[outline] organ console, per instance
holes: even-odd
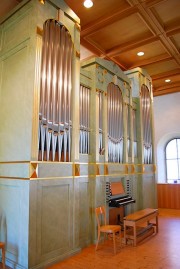
[[[125,214],[124,213],[124,207],[129,204],[134,203],[135,203],[135,200],[129,194],[125,193],[124,188],[122,182],[110,182],[106,183],[106,193],[107,201],[109,204],[110,209],[109,214],[109,220],[110,224],[121,224],[123,229],[123,219]]]
[[[122,182],[110,182],[112,183],[107,183],[106,189],[107,195],[107,200],[109,203],[109,207],[117,207],[124,206],[131,203],[135,203],[135,201],[132,197],[125,193],[124,188],[122,184]]]

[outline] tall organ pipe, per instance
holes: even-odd
[[[112,83],[110,83],[107,90],[108,94],[107,93],[108,101],[108,161],[111,162],[117,162],[119,163],[123,161],[123,100],[121,91],[118,86]]]
[[[136,119],[137,121],[136,116],[137,118],[136,114],[136,110],[134,108],[132,111],[133,126],[133,130],[134,140],[133,145],[134,143],[134,157],[137,157],[137,134]]]
[[[42,52],[41,75],[40,102],[39,114],[40,126],[40,131],[39,147],[41,151],[41,160],[43,161],[47,160],[56,161],[65,161],[70,160],[71,130],[71,92],[72,86],[71,82],[72,78],[72,54],[73,44],[68,30],[58,21],[50,19],[45,22],[43,26],[43,41]]]
[[[152,163],[152,148],[151,125],[151,115],[150,111],[151,105],[151,100],[148,88],[144,85],[142,85],[141,90],[141,102],[142,110],[143,136],[144,157],[144,162],[145,164],[149,164]]]
[[[99,109],[99,151],[100,155],[103,155],[104,154],[103,145],[103,92],[101,91],[98,92]]]
[[[88,154],[89,152],[89,146],[90,142],[89,140],[89,136],[90,128],[89,130],[90,125],[89,112],[90,114],[89,108],[90,110],[90,89],[82,85],[80,85],[80,103],[79,101],[80,107],[80,137],[79,141],[80,145],[79,147],[80,153],[84,154]]]

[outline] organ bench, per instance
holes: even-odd
[[[158,233],[158,209],[154,209],[148,208],[143,210],[142,210],[126,216],[125,218],[124,216],[124,234],[125,244],[127,244],[127,240],[129,239],[133,240],[133,245],[136,246],[138,242],[142,241],[142,240],[151,235],[155,233]],[[154,222],[149,222],[154,219],[156,221]],[[155,231],[154,227],[156,227]]]

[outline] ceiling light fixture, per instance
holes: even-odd
[[[40,0],[38,1],[42,4],[45,4],[45,0]]]
[[[84,2],[84,6],[87,8],[91,8],[93,5],[93,4],[92,0],[85,0]]]
[[[170,79],[166,79],[165,82],[168,83],[172,81]]]
[[[144,52],[138,52],[137,55],[139,56],[143,56],[144,54]]]

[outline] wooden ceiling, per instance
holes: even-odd
[[[138,67],[146,69],[153,81],[153,90],[154,96],[169,94],[175,92],[180,92],[180,0],[93,0],[94,4],[92,8],[86,9],[83,5],[83,0],[65,0],[69,7],[77,14],[81,21],[81,60],[95,56],[101,57],[113,61],[118,64],[123,71]],[[5,14],[21,0],[0,0],[0,16]],[[146,54],[140,57],[136,55],[138,51],[142,51]],[[166,83],[164,79],[170,79],[172,82]]]
[[[88,9],[83,7],[83,0],[73,1],[75,0],[65,0],[66,2],[79,17],[81,21],[81,46],[82,44],[81,55],[82,59],[89,57],[93,54],[103,58],[112,60],[120,66],[122,70],[128,70],[137,67],[144,68],[152,78],[153,82],[153,90],[154,96],[162,95],[180,91],[180,0],[93,0],[94,4],[92,8]],[[146,54],[140,57],[136,55],[138,51],[142,51]],[[166,83],[164,79],[170,79],[172,82]],[[92,53],[87,52],[89,49]]]

